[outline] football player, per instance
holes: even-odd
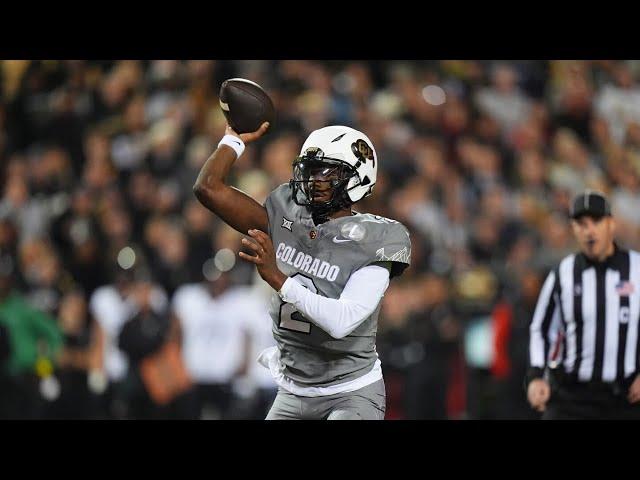
[[[401,223],[387,218],[351,210],[354,204],[372,193],[376,180],[378,160],[373,144],[363,132],[344,126],[329,126],[312,132],[304,142],[299,156],[293,160],[293,179],[270,193],[263,206],[244,193],[226,184],[225,179],[233,163],[242,153],[246,144],[260,138],[268,128],[266,121],[255,133],[238,134],[229,127],[217,148],[202,168],[194,187],[194,192],[199,201],[235,229],[249,236],[241,240],[252,254],[239,253],[242,258],[255,264],[260,275],[274,290],[270,307],[276,346],[262,352],[258,361],[270,370],[280,388],[266,419],[383,419],[385,411],[385,390],[380,361],[376,352],[376,333],[381,301],[390,279],[401,274],[410,263],[411,245],[408,231]]]

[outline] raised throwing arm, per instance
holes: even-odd
[[[268,232],[268,219],[266,209],[251,197],[238,189],[226,184],[225,180],[233,163],[238,156],[234,148],[221,143],[205,163],[200,172],[193,188],[194,194],[202,204],[239,232],[246,234],[248,230],[253,228]],[[232,142],[236,137],[244,144],[257,140],[265,133],[269,125],[266,121],[257,131],[251,133],[237,134],[227,125],[225,138]]]

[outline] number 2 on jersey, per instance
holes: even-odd
[[[282,303],[280,310],[280,319],[279,328],[309,334],[311,327],[311,323],[307,321],[303,315],[297,310],[293,304],[287,303]],[[296,278],[297,281],[305,287],[312,291],[313,293],[317,293],[317,289],[310,278],[300,274],[296,274],[290,278]]]

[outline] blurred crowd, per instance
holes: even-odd
[[[537,419],[525,401],[524,380],[528,350],[528,327],[543,279],[555,263],[575,249],[567,218],[569,199],[587,187],[610,194],[621,246],[640,249],[640,61],[206,61],[4,61],[0,62],[0,365],[0,418],[163,418],[263,419],[276,391],[268,372],[255,363],[258,351],[274,343],[266,305],[270,290],[238,256],[241,237],[198,203],[191,190],[198,172],[224,134],[225,121],[216,98],[220,84],[229,77],[245,77],[262,85],[274,99],[278,117],[264,138],[250,145],[232,169],[231,182],[261,202],[274,187],[289,180],[292,162],[310,131],[331,124],[345,124],[364,131],[374,143],[380,160],[375,193],[354,208],[400,220],[411,230],[412,266],[390,286],[383,300],[377,345],[386,382],[388,419]]]

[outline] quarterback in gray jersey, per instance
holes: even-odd
[[[233,162],[242,152],[245,144],[260,137],[269,126],[265,123],[257,132],[238,135],[227,126],[227,133],[200,172],[193,190],[200,201],[234,228],[250,236],[242,242],[253,254],[239,253],[242,258],[255,264],[261,276],[274,290],[269,310],[277,346],[263,352],[258,361],[271,370],[280,390],[266,419],[384,419],[385,393],[381,367],[375,348],[377,324],[381,301],[391,278],[401,274],[410,263],[411,245],[408,231],[401,223],[387,218],[352,210],[353,204],[372,193],[376,178],[378,160],[372,142],[364,133],[345,126],[330,126],[312,132],[303,145],[300,154],[293,162],[293,179],[272,191],[263,207],[242,192],[225,184],[224,180]]]

